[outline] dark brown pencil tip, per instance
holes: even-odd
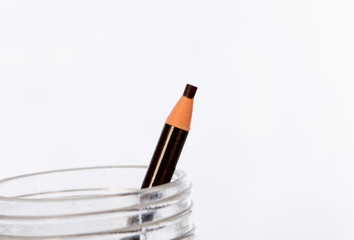
[[[188,98],[193,99],[197,90],[197,87],[193,86],[189,84],[187,84],[184,91],[183,96],[187,97]]]

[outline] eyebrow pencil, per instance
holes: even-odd
[[[193,106],[193,99],[197,90],[197,87],[187,84],[184,91],[183,95],[179,100],[168,117],[164,126],[150,163],[141,188],[148,188],[170,182],[174,172],[188,134],[190,129]]]

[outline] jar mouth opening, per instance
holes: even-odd
[[[161,191],[175,187],[186,181],[186,174],[181,170],[176,169],[172,181],[168,183],[156,186],[150,188],[131,190],[113,194],[93,196],[88,195],[86,196],[78,196],[74,199],[82,201],[85,200],[100,199],[111,198],[123,196],[143,195]],[[26,174],[3,179],[0,180],[0,187],[4,184],[9,183],[13,181],[21,180],[37,176],[53,174],[58,173],[73,172],[77,172],[91,170],[99,170],[122,169],[147,169],[147,166],[143,165],[117,165],[113,166],[98,166],[92,167],[72,168],[55,170],[38,172],[34,173]],[[0,191],[0,201],[5,202],[25,202],[29,203],[31,202],[35,203],[42,202],[62,202],[73,201],[69,198],[58,198],[54,197],[48,198],[24,198],[20,196],[12,197],[4,196]]]

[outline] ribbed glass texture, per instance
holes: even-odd
[[[177,169],[171,183],[147,189],[139,190],[141,184],[146,171],[146,167],[138,166],[113,166],[109,167],[100,167],[60,170],[26,175],[0,180],[0,239],[16,240],[52,240],[56,239],[79,240],[157,240],[182,239],[193,239],[193,226],[190,220],[191,210],[190,183],[183,172]]]

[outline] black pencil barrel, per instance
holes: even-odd
[[[170,182],[176,167],[176,165],[184,145],[188,132],[168,124],[165,124],[156,148],[149,166],[142,185],[141,188],[147,188],[159,185]]]

